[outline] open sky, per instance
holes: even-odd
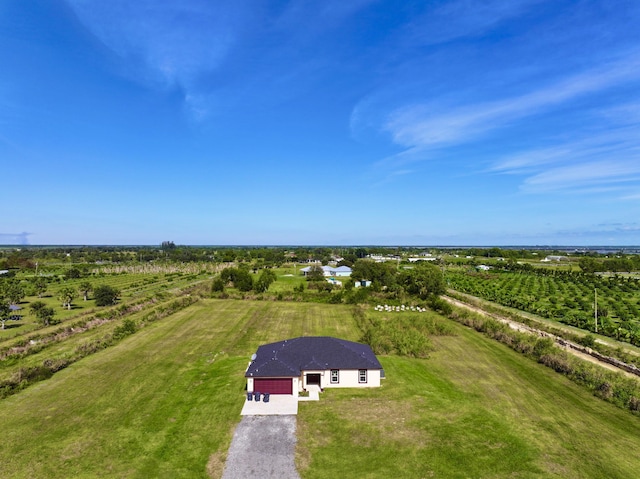
[[[252,0],[1,0],[0,5],[0,164],[3,181],[0,199],[0,244],[159,244],[165,240],[179,244],[396,245],[640,245],[640,3],[636,0],[497,0],[405,1],[363,0],[282,1]]]

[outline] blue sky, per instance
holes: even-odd
[[[365,0],[282,1],[136,0],[3,0],[0,4],[0,158],[4,181],[0,206],[0,243],[61,244],[158,244],[166,240],[177,244],[402,245],[640,245],[640,2],[536,0],[371,1]]]

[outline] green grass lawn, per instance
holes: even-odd
[[[290,302],[206,300],[148,326],[113,347],[86,358],[48,379],[0,402],[0,478],[92,478],[96,477],[159,478],[219,478],[244,399],[244,371],[250,356],[260,344],[303,335],[332,335],[356,341],[361,336],[348,306]],[[634,477],[640,467],[636,452],[640,446],[640,419],[594,397],[555,373],[472,331],[454,324],[458,336],[432,338],[437,350],[426,360],[381,356],[387,377],[381,388],[372,390],[326,390],[319,401],[300,404],[297,462],[303,478],[328,477],[563,477]]]
[[[245,382],[243,374],[250,357],[260,343],[303,335],[332,334],[355,340],[359,334],[347,307],[277,302],[211,301],[202,302],[151,325],[113,347],[84,359],[44,381],[0,402],[0,430],[3,434],[0,450],[0,478],[136,477],[145,478],[207,477],[208,466],[214,478],[219,473],[243,404]]]
[[[427,360],[393,357],[380,357],[388,378],[380,389],[371,391],[331,390],[323,392],[320,403],[301,403],[298,417],[299,437],[297,462],[304,478],[323,478],[340,477],[351,471],[354,477],[381,478],[395,477],[410,478],[438,477],[519,478],[636,478],[640,458],[631,452],[640,446],[640,418],[596,398],[557,374],[466,328],[455,325],[459,335],[433,338],[437,351]]]

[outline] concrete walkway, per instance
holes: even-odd
[[[255,416],[244,416],[236,428],[227,458],[225,468],[222,479],[246,479],[250,478],[269,479],[301,479],[295,468],[296,415],[267,416],[257,415]]]
[[[298,409],[298,398],[291,395],[274,395],[270,395],[269,402],[257,401],[253,400],[249,401],[245,399],[245,402],[241,412],[241,416],[264,415],[297,415]]]
[[[300,401],[318,401],[319,399],[319,394],[321,391],[320,387],[315,385],[307,385],[307,390],[309,394],[309,396],[305,397],[302,396],[298,397],[299,402]]]

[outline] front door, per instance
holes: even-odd
[[[312,373],[314,374],[306,374],[306,384],[309,385],[315,385],[320,386],[321,382],[321,375],[317,373]]]

